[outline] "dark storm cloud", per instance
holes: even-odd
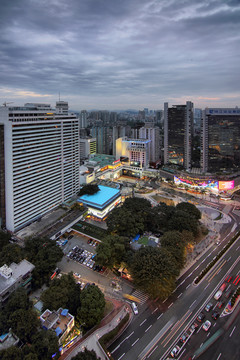
[[[54,96],[60,91],[73,107],[90,103],[98,107],[104,102],[110,108],[116,105],[120,108],[130,105],[152,104],[156,108],[162,107],[163,100],[187,98],[196,102],[203,97],[218,98],[220,105],[229,106],[237,105],[239,101],[240,10],[239,1],[210,0],[194,2],[190,0],[63,0],[1,0],[0,5],[0,96],[4,99],[22,98],[29,102],[29,97]]]

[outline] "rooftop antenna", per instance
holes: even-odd
[[[5,102],[2,104],[5,108],[7,105],[8,104],[14,103],[12,102]]]

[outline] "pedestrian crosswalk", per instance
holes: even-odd
[[[147,295],[141,291],[139,290],[135,290],[131,295],[138,299],[139,300],[139,304],[143,305],[148,299],[149,298],[148,295]]]

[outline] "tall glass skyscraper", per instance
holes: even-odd
[[[174,164],[183,166],[187,170],[191,168],[192,137],[193,135],[193,103],[189,101],[184,105],[175,105],[170,108],[168,107],[168,103],[164,103],[164,164]]]
[[[206,108],[203,112],[201,143],[201,166],[203,172],[209,171],[210,172],[231,172],[240,170],[240,108]]]

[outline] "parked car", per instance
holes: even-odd
[[[209,330],[211,326],[211,322],[208,320],[207,319],[203,325],[203,327],[202,327],[204,331],[208,331]]]

